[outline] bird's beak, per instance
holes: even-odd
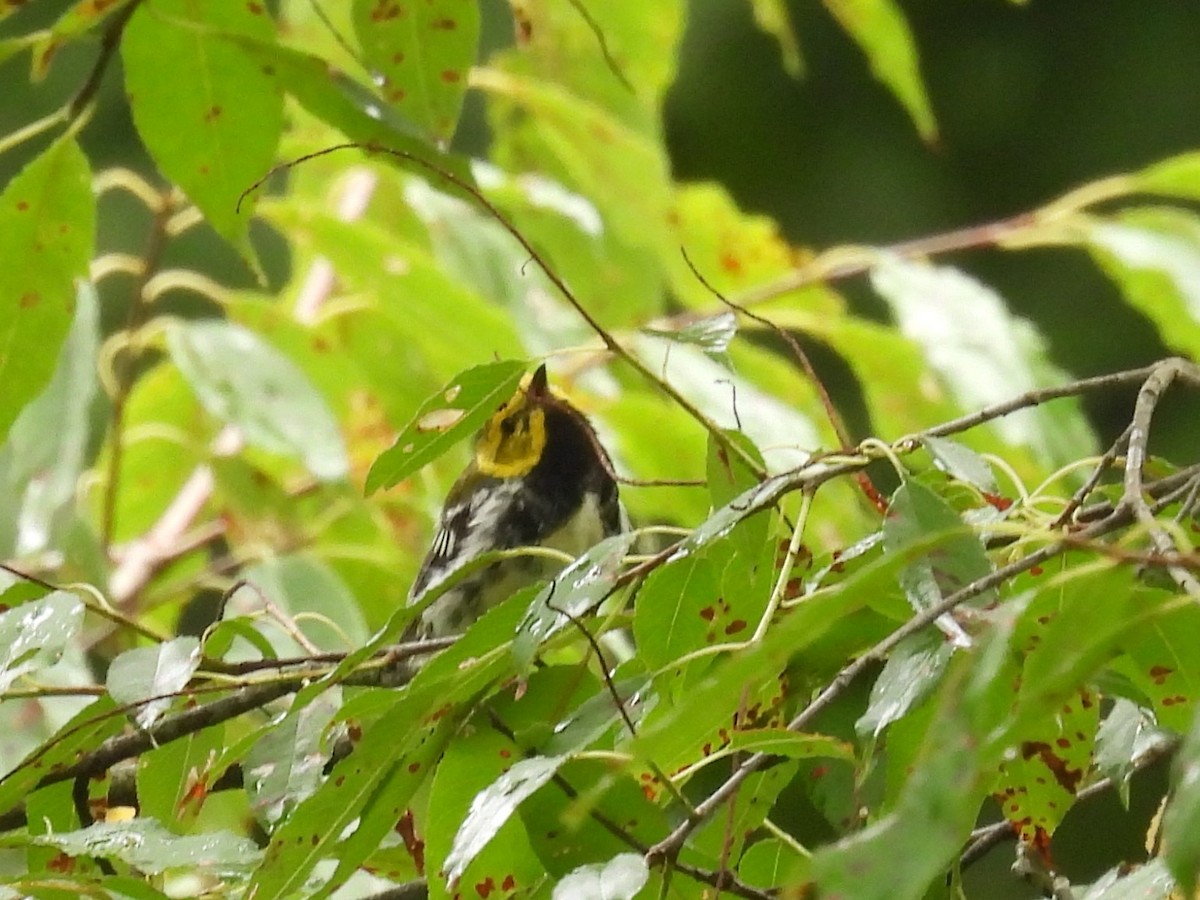
[[[526,389],[526,395],[533,399],[544,399],[549,397],[548,382],[546,368],[544,363],[534,372]]]

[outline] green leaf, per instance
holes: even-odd
[[[1166,612],[1153,618],[1129,636],[1124,645],[1132,664],[1128,672],[1134,684],[1152,701],[1155,716],[1159,724],[1180,734],[1187,733],[1200,707],[1200,661],[1195,650],[1200,644],[1200,608],[1190,604]]]
[[[1186,896],[1193,896],[1200,874],[1200,716],[1196,716],[1190,731],[1176,754],[1172,769],[1173,790],[1162,821],[1162,840],[1166,862]]]
[[[475,61],[480,28],[480,15],[476,0],[438,0],[417,4],[405,5],[387,0],[355,0],[353,16],[355,32],[367,62],[381,76],[383,97],[441,142],[446,143],[453,135],[467,87],[468,70]]]
[[[178,692],[186,685],[197,670],[200,662],[200,649],[198,638],[187,636],[174,639],[154,646],[135,648],[124,652],[114,659],[107,672],[106,685],[110,694],[120,705],[136,705],[135,718],[140,728],[147,729],[174,703],[175,698],[160,696]]]
[[[97,3],[92,0],[79,0],[65,11],[53,24],[47,33],[41,33],[34,49],[31,80],[41,80],[46,74],[53,59],[62,48],[108,19],[133,0],[120,0],[110,3]]]
[[[60,727],[52,738],[46,741],[0,780],[0,810],[8,810],[18,805],[37,785],[43,777],[73,764],[84,754],[92,750],[108,738],[124,730],[127,724],[125,716],[115,713],[116,705],[110,697],[106,695],[91,703]]]
[[[581,866],[605,861],[629,849],[629,845],[602,825],[601,821],[619,824],[624,835],[647,846],[659,839],[668,829],[668,814],[649,799],[641,784],[630,777],[614,773],[611,761],[584,758],[567,761],[558,772],[562,782],[548,784],[525,800],[518,809],[529,841],[535,850],[545,872],[554,877],[564,877]]]
[[[706,479],[714,509],[723,506],[745,491],[753,489],[759,482],[759,475],[746,462],[710,433],[708,437]],[[731,539],[738,553],[746,560],[758,560],[764,544],[768,542],[771,526],[771,517],[768,513],[743,520],[731,533]],[[745,434],[734,430],[723,430],[726,440],[756,463],[760,471],[765,470],[765,462],[760,451]],[[752,586],[751,580],[739,585],[743,590]]]
[[[1194,356],[1200,352],[1200,218],[1181,210],[1132,210],[1113,221],[1096,222],[1088,231],[1088,241],[1099,266],[1118,287],[1128,303],[1148,318],[1158,328],[1164,343],[1176,351]]]
[[[645,885],[649,877],[649,870],[642,856],[636,853],[622,853],[603,863],[580,866],[559,881],[552,892],[552,900],[633,900]]]
[[[876,291],[889,303],[904,335],[920,345],[930,366],[963,409],[973,410],[1010,399],[1021,393],[1066,380],[1065,375],[1050,364],[1045,344],[1028,322],[1010,315],[998,293],[958,270],[886,256],[872,269],[871,282]],[[999,419],[994,426],[1006,441],[1031,447],[1043,463],[1055,466],[1072,462],[1096,443],[1077,400],[1061,400],[1051,408],[1042,407],[1020,410]]]
[[[924,140],[931,143],[937,136],[936,122],[920,75],[916,44],[901,7],[892,0],[824,0],[825,5],[865,52],[876,77],[888,87],[904,107]]]
[[[36,837],[32,840],[38,844],[57,848],[69,856],[89,856],[122,861],[148,874],[160,874],[168,870],[179,868],[207,870],[217,874],[245,872],[259,860],[261,853],[252,840],[224,831],[182,836],[173,835],[154,819],[139,818],[120,823],[97,823],[80,830]]]
[[[797,866],[804,858],[791,846],[777,838],[769,838],[757,842],[744,853],[738,868],[739,875],[744,882],[753,886],[765,889],[773,889],[787,882]]]
[[[876,738],[891,724],[901,718],[923,700],[934,692],[944,673],[954,649],[953,645],[934,632],[925,631],[917,634],[900,643],[890,654],[884,668],[872,687],[868,708],[854,725],[860,735]]]
[[[459,724],[459,715],[451,713],[430,717],[436,706],[424,695],[406,692],[384,716],[367,729],[352,753],[340,762],[317,791],[300,803],[272,837],[263,862],[249,888],[259,900],[279,900],[292,896],[307,884],[315,866],[325,859],[338,859],[337,869],[315,896],[322,896],[344,882],[396,824],[409,800],[424,781]],[[348,838],[342,835],[355,819],[359,825]]]
[[[549,757],[538,756],[517,761],[486,789],[476,796],[456,835],[443,867],[448,884],[456,883],[467,867],[517,809],[522,801],[551,779],[566,759],[561,756]]]
[[[632,349],[651,369],[662,374],[688,400],[722,428],[740,430],[759,447],[770,448],[764,455],[770,469],[776,471],[800,465],[808,460],[810,454],[803,449],[821,444],[821,432],[800,403],[780,400],[781,378],[794,377],[794,368],[758,348],[741,346],[734,355],[735,369],[731,371],[698,349],[638,333],[632,342]],[[751,380],[748,374],[754,368],[759,379]]]
[[[369,357],[421,358],[421,369],[434,373],[459,371],[465,360],[510,359],[521,356],[525,347],[510,317],[494,303],[450,276],[425,247],[402,239],[372,221],[344,222],[329,212],[295,204],[271,205],[271,220],[297,242],[326,257],[344,281],[345,291],[361,293],[360,303],[338,318],[338,326],[355,353]]]
[[[140,136],[162,171],[182,188],[216,230],[254,266],[247,230],[253,207],[253,196],[238,210],[240,195],[270,169],[283,125],[283,99],[272,79],[225,33],[272,41],[275,27],[263,5],[252,3],[195,3],[188,0],[155,0],[140,5],[124,29],[121,45],[129,104]]]
[[[1101,723],[1096,735],[1094,762],[1097,773],[1113,780],[1123,805],[1128,809],[1131,776],[1135,770],[1135,763],[1148,743],[1156,739],[1149,716],[1140,706],[1125,698],[1117,697]]]
[[[794,266],[793,252],[775,219],[742,211],[725,188],[713,182],[675,186],[670,219],[674,229],[673,240],[679,247],[669,254],[660,256],[660,265],[667,270],[676,297],[690,308],[711,309],[714,304],[713,290],[729,297],[786,276]],[[734,317],[731,310],[713,318]]]
[[[206,320],[174,323],[166,332],[170,355],[203,406],[219,420],[237,426],[251,445],[300,459],[313,475],[325,481],[341,480],[348,473],[348,461],[339,428],[325,402],[305,376],[289,359],[247,329],[223,321]]]
[[[681,656],[704,645],[707,634],[716,640],[710,624],[716,617],[719,589],[718,573],[703,554],[696,554],[675,565],[659,567],[652,572],[640,589],[634,617],[634,633],[639,655],[652,670],[668,665]]]
[[[1004,814],[1023,841],[1039,845],[1051,836],[1074,803],[1075,797],[1090,769],[1099,717],[1099,699],[1094,692],[1084,688],[1071,701],[1064,703],[1055,715],[1022,732],[1017,750],[1001,763],[994,794]]]
[[[451,897],[457,890],[449,867],[454,861],[451,857],[467,824],[485,802],[486,793],[523,757],[523,748],[508,736],[481,723],[479,727],[463,734],[451,744],[439,764],[430,788],[427,822],[424,831],[426,846],[426,871],[439,874],[429,879],[431,898]],[[464,885],[484,884],[490,879],[497,886],[507,882],[515,888],[532,886],[544,873],[530,845],[521,818],[512,816],[511,811],[502,821],[493,821],[487,835],[474,833],[479,842],[468,859],[463,858],[458,880]]]
[[[1142,170],[1134,175],[1137,188],[1141,191],[1186,199],[1200,200],[1200,151],[1192,151],[1165,159]]]
[[[858,900],[920,900],[933,880],[942,876],[965,842],[976,819],[986,783],[1000,755],[1000,748],[987,739],[1001,729],[1011,710],[1012,678],[1016,674],[1010,658],[1011,622],[1002,618],[971,654],[954,654],[935,700],[935,712],[922,742],[921,755],[912,761],[897,807],[856,833],[821,848],[812,858],[813,883],[821,894],[852,896]]]
[[[161,745],[141,756],[137,768],[137,799],[139,815],[155,819],[176,832],[192,830],[205,805],[212,782],[225,772],[214,766],[226,744],[226,723],[219,723]]]
[[[786,0],[749,0],[756,25],[764,32],[774,37],[779,45],[783,67],[789,76],[798,80],[804,73],[804,65],[797,33],[791,21]]]
[[[668,771],[703,757],[705,740],[742,710],[757,702],[769,710],[773,700],[771,693],[780,691],[776,677],[790,661],[821,640],[839,621],[874,600],[893,583],[903,558],[888,556],[856,572],[835,587],[816,593],[792,609],[769,629],[764,640],[745,650],[728,655],[674,705],[659,709],[644,723],[632,748],[639,758],[652,759]],[[707,747],[709,754],[720,745]],[[763,727],[761,722],[750,727]]]
[[[54,591],[43,599],[32,601],[0,614],[0,691],[6,691],[18,678],[54,664],[59,658],[65,647],[82,625],[84,607],[77,597],[65,591]]]
[[[252,808],[263,823],[269,827],[293,812],[297,805],[313,794],[320,785],[325,758],[321,750],[324,733],[337,711],[340,697],[336,690],[324,693],[293,716],[286,716],[277,727],[266,731],[256,742],[242,762],[246,789]]]
[[[953,508],[934,492],[917,481],[910,479],[904,482],[891,499],[884,527],[885,546],[890,553],[902,554],[913,545],[933,537],[937,540],[936,546],[913,558],[902,574],[900,581],[912,607],[920,612],[938,604],[955,591],[991,573],[992,567],[978,534],[967,529]],[[938,622],[946,633],[960,642],[965,638],[960,627],[947,615]],[[974,606],[988,605],[995,596],[994,590],[987,590],[971,601]]]
[[[928,435],[921,435],[920,440],[932,457],[937,467],[955,478],[972,485],[987,493],[996,494],[998,489],[994,474],[989,463],[978,454],[954,440]]]
[[[449,382],[447,386],[422,404],[413,420],[403,429],[393,445],[374,462],[367,476],[365,490],[368,495],[381,488],[390,488],[438,457],[459,441],[478,432],[496,409],[514,394],[527,365],[518,361],[504,361],[474,367],[461,373]]]
[[[634,532],[609,536],[567,567],[536,595],[518,627],[513,646],[513,655],[518,667],[523,669],[531,662],[541,644],[565,628],[574,627],[567,615],[579,617],[594,609],[612,593],[622,569],[623,559],[638,538]]]
[[[671,341],[694,346],[715,359],[721,359],[727,350],[737,331],[736,318],[731,311],[692,321],[678,329],[669,331],[648,327],[641,329],[644,333]]]
[[[744,780],[725,815],[714,817],[694,834],[683,855],[685,859],[695,853],[694,860],[718,859],[739,860],[748,837],[761,826],[780,794],[797,773],[798,764],[792,760],[770,766],[753,773]]]
[[[678,245],[667,224],[671,205],[671,185],[666,154],[658,138],[651,138],[628,126],[608,109],[576,97],[559,85],[494,70],[478,74],[473,80],[488,96],[496,125],[495,161],[508,168],[541,168],[550,174],[599,205],[605,221],[627,242],[650,246],[662,259],[678,256]],[[505,119],[512,119],[520,128],[507,127]],[[530,166],[535,158],[541,165]]]
[[[94,245],[95,203],[91,190],[88,161],[73,140],[65,137],[54,143],[13,178],[0,196],[0,258],[9,262],[0,268],[0,340],[0,436],[5,436],[23,407],[42,391],[54,371],[58,350],[68,332],[72,319],[73,279],[85,276]]]
[[[39,552],[56,543],[66,519],[74,508],[79,478],[88,463],[92,432],[92,414],[102,401],[96,364],[99,345],[99,310],[95,290],[88,281],[78,281],[74,320],[59,355],[53,376],[43,392],[20,412],[0,455],[0,556]]]
[[[534,73],[564,87],[576,96],[614,111],[627,123],[650,135],[657,135],[663,94],[673,81],[677,67],[678,49],[684,31],[686,4],[680,0],[659,0],[652,4],[594,3],[583,6],[559,3],[554,0],[524,0],[519,8],[520,39],[516,48],[495,56],[489,61],[511,72]]]

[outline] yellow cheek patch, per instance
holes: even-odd
[[[541,408],[529,408],[523,391],[507,403],[486,423],[476,447],[476,465],[483,474],[500,478],[518,477],[527,473],[538,463],[546,444],[545,414]]]

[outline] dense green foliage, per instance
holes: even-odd
[[[768,897],[785,890],[841,899],[1012,896],[1021,878],[973,894],[970,872],[986,849],[1002,842],[1035,887],[1101,899],[1191,892],[1200,864],[1200,562],[1194,548],[1200,463],[1147,455],[1158,398],[1200,387],[1200,372],[1182,359],[1077,383],[1053,366],[1040,336],[987,285],[936,258],[959,248],[1005,255],[1064,245],[1091,259],[1178,354],[1200,357],[1200,150],[1076,188],[1024,215],[891,248],[789,246],[770,219],[745,213],[719,184],[675,182],[662,140],[661,109],[687,13],[684,3],[512,3],[511,40],[484,52],[475,0],[359,0],[344,4],[84,0],[44,27],[22,29],[22,4],[0,0],[0,59],[21,56],[40,78],[72,47],[99,48],[95,68],[62,110],[0,139],[0,150],[38,150],[0,193],[0,694],[0,894],[37,897],[308,896]],[[591,417],[623,476],[622,495],[640,532],[604,540],[554,580],[514,594],[408,681],[389,670],[413,611],[404,602],[439,506],[481,422],[541,358],[561,390]],[[1169,767],[1170,798],[1149,830],[1146,855],[1097,852],[1086,890],[1058,871],[1053,837],[1091,795],[1128,796],[1135,775]],[[925,140],[938,129],[903,16],[890,2],[826,2]],[[147,159],[100,170],[76,140],[94,122],[97,85],[119,72]],[[1139,401],[1111,449],[1094,437],[1080,398],[1121,389]],[[486,159],[466,157],[453,141],[468,91],[482,100],[490,133]],[[754,15],[794,71],[801,63],[783,2],[755,0]],[[855,314],[839,290],[852,277],[863,280],[891,313],[887,324]],[[223,283],[196,246],[234,253],[252,290]],[[855,384],[824,386],[804,348],[839,358]],[[627,628],[637,651],[617,666],[593,635]]]

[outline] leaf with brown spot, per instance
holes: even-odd
[[[444,144],[454,135],[466,89],[466,72],[475,63],[480,27],[478,4],[472,0],[430,0],[400,4],[390,0],[355,0],[353,14],[354,28],[367,61],[382,77],[381,93],[387,102],[394,105],[438,142]]]
[[[22,409],[44,389],[55,368],[58,350],[70,329],[75,292],[72,280],[85,277],[94,242],[95,206],[87,160],[70,137],[54,142],[15,176],[0,195],[0,261],[0,298],[0,357],[0,442]]]
[[[1096,732],[1099,726],[1099,706],[1086,688],[1077,695],[1081,702],[1066,703],[1060,713],[1026,735],[1013,757],[1004,761],[993,793],[1005,817],[1013,824],[1022,840],[1034,844],[1041,833],[1048,840],[1074,802],[1076,794],[1090,768]]]

